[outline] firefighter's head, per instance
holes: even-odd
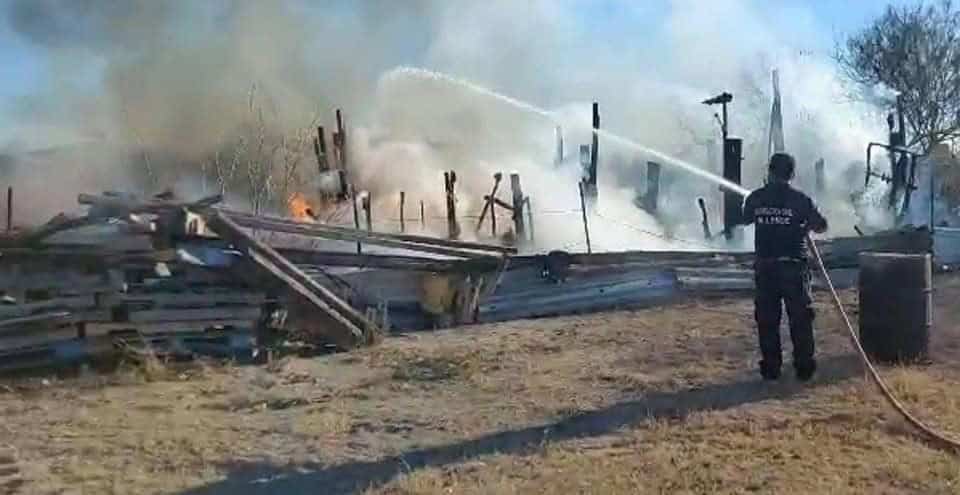
[[[770,182],[788,183],[793,179],[795,168],[795,160],[790,154],[784,153],[775,153],[771,158],[769,164],[769,178]]]

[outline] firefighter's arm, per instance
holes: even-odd
[[[827,231],[828,227],[827,219],[823,216],[811,199],[810,204],[810,212],[807,223],[807,229],[819,234]]]
[[[754,223],[755,213],[755,200],[753,194],[749,194],[745,200],[737,223],[743,225],[748,225]]]
[[[723,235],[729,235],[732,228],[742,225],[751,225],[754,221],[754,212],[755,206],[751,195],[747,197],[736,220],[733,225],[727,226],[722,232]]]

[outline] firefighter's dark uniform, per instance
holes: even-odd
[[[744,204],[742,223],[755,223],[755,312],[762,358],[760,365],[762,375],[769,380],[779,378],[782,361],[781,343],[779,329],[782,313],[782,303],[786,306],[793,346],[794,367],[799,378],[808,379],[815,370],[813,325],[814,314],[810,292],[811,277],[807,257],[806,232],[810,230],[826,230],[826,220],[819,212],[811,199],[785,182],[772,182],[750,194]]]

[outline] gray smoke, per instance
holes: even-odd
[[[882,129],[863,123],[864,110],[842,102],[836,73],[825,54],[809,55],[791,41],[815,36],[803,21],[784,30],[770,19],[777,7],[746,0],[710,2],[673,1],[659,7],[624,1],[611,3],[611,13],[590,2],[557,0],[468,2],[422,1],[315,2],[95,0],[9,0],[3,14],[11,29],[43,51],[51,76],[18,109],[17,119],[68,131],[79,139],[104,143],[104,149],[156,150],[169,158],[153,160],[161,183],[187,185],[216,151],[229,151],[242,141],[248,154],[258,133],[277,144],[280,136],[293,136],[316,121],[332,128],[332,109],[344,108],[350,125],[354,178],[385,211],[395,211],[399,190],[406,191],[411,205],[423,198],[432,216],[442,213],[442,171],[458,171],[462,213],[476,212],[495,171],[520,171],[536,209],[546,212],[538,220],[538,245],[558,247],[580,241],[578,217],[561,214],[578,206],[575,165],[553,168],[554,125],[455,88],[415,81],[384,81],[381,76],[400,64],[442,70],[561,114],[568,156],[589,141],[590,101],[600,101],[604,127],[656,149],[707,166],[706,141],[719,138],[711,110],[698,102],[725,89],[734,93],[731,131],[745,139],[745,186],[762,184],[771,69],[780,69],[787,148],[797,156],[804,182],[818,157],[827,159],[831,196],[824,203],[848,231],[855,221],[844,202],[852,186],[842,183],[845,168]],[[716,207],[717,187],[665,167],[664,207],[659,221],[632,207],[635,190],[643,190],[630,166],[647,158],[601,142],[601,218],[595,218],[595,244],[606,249],[677,246],[639,230],[663,233],[666,224],[677,237],[699,237],[699,216],[694,197],[703,196]],[[639,20],[661,16],[665,22],[603,32],[590,19],[601,15]],[[103,158],[129,176],[129,167],[143,167],[137,160],[117,160],[112,154]],[[63,194],[72,196],[78,186],[62,183]],[[279,151],[267,150],[265,160],[279,161]],[[309,155],[300,166],[308,168],[314,163]]]

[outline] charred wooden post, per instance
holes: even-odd
[[[647,164],[647,173],[646,190],[643,203],[646,211],[652,214],[656,214],[658,207],[658,201],[660,189],[660,175],[661,167],[659,163],[649,161]]]
[[[493,201],[494,205],[511,212],[515,211],[513,205],[497,198],[494,198],[488,195],[484,195],[484,201]]]
[[[909,158],[907,153],[897,153],[895,149],[905,149],[906,134],[902,103],[902,98],[899,94],[896,100],[897,128],[894,132],[894,117],[892,113],[888,115],[889,139],[888,153],[890,164],[891,175],[890,180],[891,186],[888,198],[888,207],[894,211],[901,190],[907,191],[907,169]]]
[[[342,170],[348,170],[347,149],[347,138],[342,115],[341,109],[336,109],[336,120],[337,130],[334,136],[334,151],[338,166]]]
[[[555,165],[559,166],[562,162],[564,157],[564,146],[562,130],[561,126],[557,125],[555,129],[556,143]]]
[[[457,220],[456,211],[456,199],[455,194],[456,174],[454,171],[444,172],[444,176],[446,199],[447,216],[448,234],[448,238],[453,239],[459,238],[460,234],[460,228]]]
[[[502,173],[498,172],[493,175],[495,182],[490,195],[485,198],[485,203],[476,227],[476,232],[479,232],[482,227],[483,222],[488,212],[488,210],[491,215],[492,235],[496,236],[496,219],[494,201],[497,192],[502,178]]]
[[[354,225],[355,229],[358,230],[360,229],[360,223],[358,207],[357,202],[356,190],[354,186],[350,186],[350,197],[352,204],[353,209]],[[361,243],[358,239],[356,242],[356,248],[357,254],[362,254],[362,247]]]
[[[815,193],[819,198],[824,193],[825,187],[825,174],[824,170],[825,162],[823,158],[820,158],[815,164]]]
[[[337,172],[339,184],[339,188],[338,199],[341,201],[345,200],[349,197],[350,193],[345,170],[340,169]]]
[[[401,190],[400,195],[400,231],[403,232],[405,231],[405,212],[404,214],[405,206],[405,192]]]
[[[13,190],[12,186],[8,186],[7,191],[7,208],[6,229],[9,233],[12,229],[12,223],[13,201]]]
[[[583,182],[579,182],[578,184],[581,207],[582,219],[584,230],[587,249],[588,254],[592,253],[589,231],[585,198],[584,191],[584,186]]]
[[[362,196],[362,207],[364,211],[365,215],[365,220],[366,228],[367,232],[372,232],[372,228],[371,195],[369,191]]]
[[[586,179],[589,173],[590,163],[590,145],[580,145],[579,150],[579,162],[581,166],[581,173],[583,180],[587,180]]]
[[[524,205],[527,212],[529,232],[529,239],[532,244],[535,240],[534,229],[533,213],[529,196],[527,196],[524,201]]]
[[[593,102],[592,111],[592,144],[590,150],[590,161],[586,180],[587,186],[587,196],[592,199],[595,199],[597,195],[597,173],[599,149],[599,138],[598,133],[600,125],[600,118],[598,102]]]
[[[698,198],[698,204],[701,212],[702,218],[701,223],[705,240],[706,239],[709,240],[712,238],[712,235],[709,222],[709,218],[705,202],[703,198]]]
[[[496,213],[493,196],[489,200],[491,220],[491,235],[496,238],[497,232],[497,226]]]
[[[317,126],[317,136],[314,141],[314,148],[319,170],[321,173],[329,171],[330,169],[329,163],[327,159],[327,152],[324,128],[321,126]]]
[[[724,179],[737,184],[741,184],[742,140],[738,138],[727,138],[724,143]],[[743,199],[739,194],[729,191],[724,191],[724,201],[723,205],[724,209],[724,235],[729,240],[733,238],[734,233],[734,229],[739,222],[741,216]]]
[[[514,173],[510,175],[511,182],[513,217],[515,228],[515,233],[518,241],[522,241],[525,237],[526,232],[524,216],[523,217],[524,207],[524,197],[520,182],[520,178],[519,174]]]

